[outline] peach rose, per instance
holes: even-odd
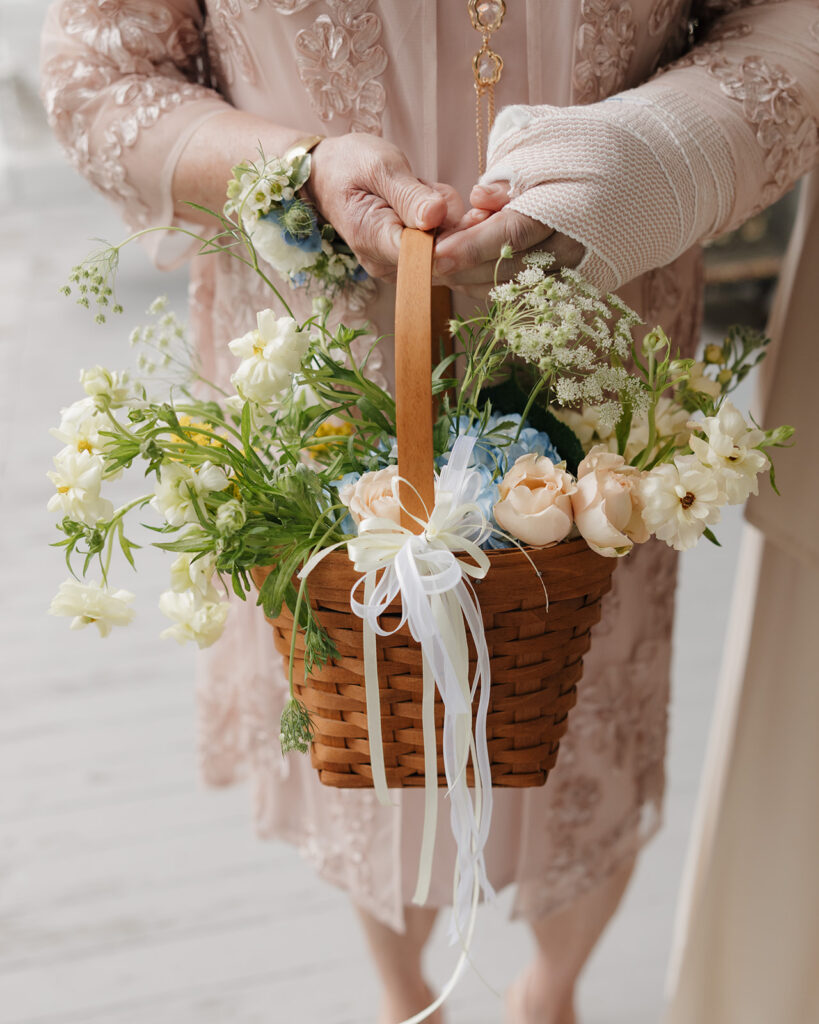
[[[400,522],[400,508],[397,495],[398,466],[392,465],[382,470],[364,473],[356,482],[347,484],[339,489],[339,498],[348,508],[356,524],[360,524],[362,520],[373,517],[390,519],[397,524]]]
[[[642,517],[643,504],[639,491],[641,472],[626,463],[623,457],[609,451],[603,446],[595,446],[579,465],[577,486],[571,498],[575,522],[579,531],[591,548],[599,554],[609,557],[621,556],[629,551],[635,543],[643,543],[650,536]]]
[[[494,506],[494,515],[498,524],[511,535],[527,544],[541,546],[557,543],[569,534],[572,524],[571,495],[576,485],[571,475],[547,457],[531,453],[518,458],[499,484],[499,500]]]

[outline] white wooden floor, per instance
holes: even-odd
[[[291,848],[253,838],[243,788],[206,792],[197,781],[192,718],[192,652],[157,638],[162,621],[154,606],[167,569],[155,559],[138,579],[122,578],[122,584],[139,593],[139,623],[102,641],[92,631],[69,632],[66,622],[45,615],[52,594],[65,575],[61,553],[47,546],[57,536],[45,507],[51,486],[45,477],[56,444],[46,430],[58,421],[58,409],[78,396],[78,367],[98,362],[119,366],[128,359],[127,332],[157,292],[168,291],[184,306],[183,278],[160,279],[138,254],[127,260],[121,284],[127,313],[118,332],[98,329],[84,312],[56,294],[72,263],[86,254],[91,235],[119,236],[120,228],[98,199],[38,214],[0,209],[0,490],[2,587],[0,713],[0,1024],[258,1024],[297,1020],[304,1024],[364,1024],[375,1020],[376,983],[345,896],[316,879]],[[737,516],[720,531],[724,549],[693,552],[685,560],[678,635],[667,826],[645,855],[624,907],[590,965],[581,994],[582,1024],[657,1024],[675,897],[704,744],[737,545]],[[474,960],[491,985],[503,989],[529,950],[525,928],[504,921],[508,897],[481,914]],[[464,1024],[500,1022],[501,1004],[475,975],[468,975],[452,1000],[449,1019]],[[441,935],[433,942],[430,973],[440,983],[453,959]]]

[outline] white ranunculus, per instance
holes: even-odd
[[[154,495],[150,503],[153,508],[161,514],[170,525],[179,527],[185,524],[198,522],[194,504],[194,497],[199,498],[213,491],[223,491],[229,484],[229,480],[222,469],[207,461],[197,470],[177,462],[165,462],[160,468]]]
[[[93,526],[101,520],[109,519],[113,513],[113,504],[100,496],[104,467],[103,458],[87,450],[79,450],[69,445],[62,449],[53,459],[55,469],[47,474],[57,490],[48,503],[48,510],[61,512],[73,520]]]
[[[685,550],[694,546],[706,528],[720,520],[720,508],[726,501],[720,472],[703,465],[693,454],[676,457],[673,463],[662,463],[643,475],[640,486],[640,493],[644,504],[643,519],[650,532],[677,550]]]
[[[172,590],[177,593],[182,593],[188,590],[192,590],[205,600],[215,601],[219,599],[219,595],[212,582],[215,571],[215,554],[209,553],[197,557],[193,554],[187,553],[182,553],[172,563],[170,569],[170,580]]]
[[[253,246],[260,257],[272,266],[278,272],[285,275],[296,274],[312,266],[318,254],[296,245],[288,244],[285,240],[281,226],[273,220],[260,219],[250,228],[249,233]]]
[[[112,424],[106,415],[98,410],[93,397],[86,397],[61,410],[61,421],[59,427],[49,429],[50,433],[64,444],[72,447],[79,451],[97,452],[102,448],[105,441],[110,439],[100,437],[100,430],[112,430]]]
[[[163,593],[160,598],[159,605],[161,612],[173,621],[174,625],[161,632],[161,638],[171,638],[181,644],[190,641],[195,641],[200,648],[208,647],[217,641],[221,635],[230,609],[229,603],[203,599],[201,595],[194,590],[189,590],[179,593],[171,590]]]
[[[117,408],[127,403],[132,396],[132,386],[127,374],[109,370],[104,367],[98,365],[90,369],[82,370],[80,374],[80,381],[87,395],[93,398],[103,400],[112,408]]]
[[[135,612],[129,605],[135,595],[122,589],[112,593],[96,582],[81,583],[73,579],[68,579],[62,583],[49,608],[49,614],[72,617],[71,629],[80,629],[92,624],[96,626],[103,637],[107,636],[113,626],[123,626],[132,622]]]
[[[762,431],[750,428],[742,415],[731,402],[726,401],[715,416],[705,418],[701,428],[707,437],[690,436],[690,446],[701,463],[722,472],[723,485],[729,504],[741,504],[752,494],[758,494],[758,474],[766,470],[770,464],[767,455],[757,448],[765,436]]]
[[[289,317],[277,317],[273,310],[268,309],[257,313],[257,328],[229,343],[230,351],[242,361],[230,380],[242,398],[262,406],[269,406],[290,383],[292,375],[298,371],[308,348],[310,339],[306,333],[299,331],[297,322]]]

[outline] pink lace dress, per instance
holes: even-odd
[[[500,143],[498,161],[508,163],[518,207],[586,242],[591,269],[602,266],[649,324],[662,323],[677,345],[690,352],[698,335],[701,286],[700,259],[692,244],[739,221],[792,186],[817,160],[819,100],[819,9],[815,1],[661,0],[508,0],[506,20],[493,45],[508,59],[496,101],[536,108],[539,117],[560,106],[574,119],[558,164],[551,165],[536,121]],[[425,0],[59,0],[51,9],[44,34],[43,95],[55,132],[78,169],[117,204],[132,227],[172,222],[171,181],[177,156],[204,120],[224,110],[226,103],[309,133],[379,132],[405,150],[418,176],[451,183],[466,197],[475,179],[474,100],[470,62],[477,40],[463,3]],[[676,557],[665,545],[651,543],[619,565],[599,623],[557,768],[544,789],[499,793],[486,862],[495,887],[517,882],[516,913],[532,918],[548,914],[594,886],[639,849],[661,823]],[[399,929],[414,886],[420,835],[422,793],[396,793],[394,808],[382,808],[371,793],[319,787],[305,758],[280,758],[277,725],[286,685],[268,630],[258,608],[238,606],[227,635],[202,664],[199,701],[202,770],[206,781],[219,786],[246,776],[252,788],[259,834],[292,841],[319,872],[380,919]],[[191,304],[196,339],[212,374],[225,379],[232,370],[226,342],[247,330],[268,298],[239,265],[207,256],[192,263]],[[616,140],[589,155],[582,126],[586,110],[603,138],[628,106],[628,138],[639,141],[645,112],[645,149],[673,154],[646,180]],[[379,283],[337,311],[345,320],[369,321],[373,334],[391,331],[393,288]],[[449,903],[453,850],[441,834],[430,901]],[[150,249],[159,266],[181,257],[172,240],[155,235]],[[390,346],[382,344],[375,371],[390,379]],[[658,216],[651,203],[666,186],[671,181]],[[645,243],[620,253],[633,233]],[[566,181],[586,187],[564,195]]]

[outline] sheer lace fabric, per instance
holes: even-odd
[[[777,4],[690,3],[685,0],[584,0],[577,4],[514,0],[495,44],[508,60],[497,102],[534,108],[531,126],[498,152],[510,164],[519,209],[555,224],[557,215],[550,177],[555,122],[569,127],[571,144],[558,155],[583,181],[583,200],[563,229],[585,241],[593,259],[623,285],[620,293],[652,324],[660,320],[683,351],[691,351],[698,331],[701,272],[695,242],[749,214],[760,202],[788,187],[815,157],[817,5],[796,0]],[[470,62],[476,40],[461,4],[416,0],[209,0],[204,18],[195,0],[60,0],[50,11],[44,35],[43,90],[52,123],[72,162],[140,228],[171,222],[171,183],[176,157],[203,120],[225,109],[226,103],[312,133],[381,132],[404,149],[418,175],[454,184],[465,197],[474,181],[474,98]],[[523,793],[499,792],[488,866],[495,886],[519,882],[514,912],[533,918],[552,911],[598,883],[656,830],[661,814],[675,556],[662,545],[648,545],[619,565],[587,662],[579,699],[556,769],[546,788]],[[215,786],[248,778],[260,834],[294,842],[322,874],[387,923],[399,928],[414,884],[421,794],[396,794],[395,808],[380,808],[371,793],[320,788],[304,758],[283,761],[278,751],[278,717],[285,694],[284,678],[264,620],[254,607],[236,605],[226,640],[202,659],[198,690],[203,776]],[[192,263],[191,323],[208,372],[224,382],[232,369],[226,342],[248,329],[267,296],[243,267],[211,256]],[[671,186],[655,173],[637,205],[629,181],[645,164],[611,159],[625,119],[634,138],[646,133],[676,165]],[[391,330],[393,290],[378,284],[337,310],[344,319],[368,317],[374,336]],[[442,836],[432,892],[434,902],[450,901],[451,852]],[[711,39],[685,55],[691,15],[711,28]],[[583,135],[592,118],[604,146],[584,165]],[[388,381],[393,370],[390,345],[380,346],[372,371]],[[171,258],[159,232],[150,250],[160,264]],[[701,127],[691,115],[693,105],[708,112]],[[306,315],[309,305],[302,295],[294,303]]]

